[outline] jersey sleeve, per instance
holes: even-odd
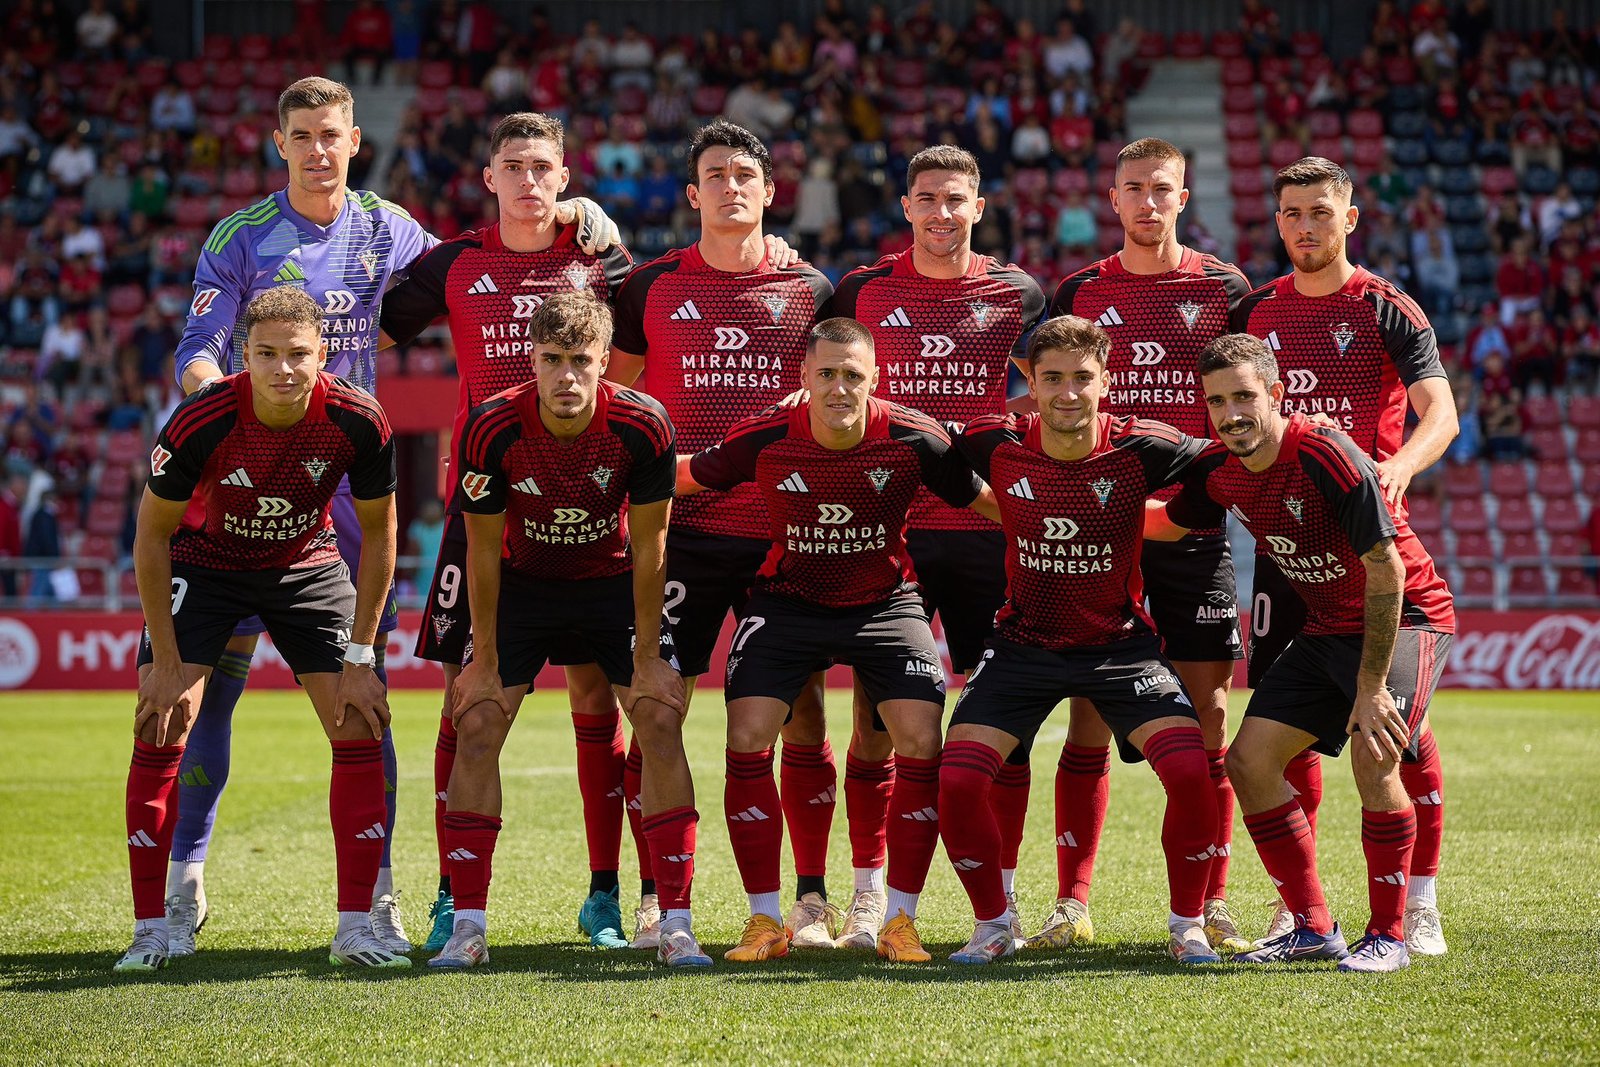
[[[406,344],[413,340],[434,321],[447,313],[446,283],[451,266],[464,247],[458,242],[453,241],[437,246],[413,263],[408,276],[393,287],[383,296],[380,323],[382,331],[399,344]]]
[[[632,256],[620,242],[611,246],[601,258],[601,266],[606,279],[607,291],[607,301],[614,305],[627,278],[634,268],[634,262]],[[632,352],[630,348],[622,350]]]
[[[1245,294],[1233,308],[1230,318],[1230,329],[1236,333],[1254,333],[1250,328],[1250,321],[1253,311],[1266,299],[1271,295],[1277,283],[1271,282]]]
[[[808,263],[798,263],[794,268],[805,281],[812,294],[813,322],[824,319],[823,312],[828,306],[834,294],[834,286],[826,276]]]
[[[196,391],[179,404],[158,435],[150,457],[151,474],[146,484],[153,494],[165,500],[180,502],[190,500],[198,487],[208,459],[221,444],[235,420],[236,405],[218,401],[221,394],[233,395],[232,382],[219,381]]]
[[[1230,265],[1224,264],[1215,274],[1226,296],[1230,318],[1235,315],[1251,291],[1250,282],[1242,272]]]
[[[817,310],[816,317],[818,321],[836,317],[856,318],[856,309],[858,298],[865,281],[872,276],[865,272],[865,268],[859,268],[845,275]]]
[[[1021,328],[1009,355],[1012,360],[1022,361],[1026,359],[1028,342],[1033,331],[1043,319],[1046,311],[1046,302],[1042,289],[1034,278],[1013,264],[996,270],[996,274],[1017,290],[1021,308]]]
[[[638,406],[621,417],[632,460],[628,489],[629,505],[645,505],[672,498],[675,492],[676,470],[675,430],[660,403],[635,392],[632,397],[639,401]]]
[[[1097,276],[1097,268],[1093,264],[1063,279],[1056,288],[1048,309],[1048,317],[1052,318],[1072,314],[1077,294],[1085,282]]]
[[[995,414],[978,417],[952,433],[952,441],[968,465],[987,482],[992,480],[991,473],[994,452],[1004,443],[1021,441],[1024,435],[1021,425],[1022,416],[1015,414]]]
[[[965,507],[971,504],[983,489],[984,483],[951,440],[938,425],[930,420],[924,425],[919,423],[914,431],[913,444],[919,459],[923,484],[936,495],[953,507]]]
[[[1315,430],[1306,434],[1302,441],[1301,466],[1327,502],[1339,525],[1358,555],[1363,555],[1381,541],[1396,536],[1396,526],[1386,503],[1373,461],[1358,448],[1350,438],[1336,431]]]
[[[1119,446],[1132,448],[1139,458],[1144,471],[1148,491],[1153,492],[1178,482],[1206,447],[1207,441],[1186,435],[1164,423],[1155,420],[1137,419],[1132,421],[1124,438],[1118,442]]]
[[[380,499],[395,492],[398,484],[396,450],[392,430],[382,409],[371,399],[359,399],[349,407],[345,428],[355,447],[355,456],[348,473],[352,497],[362,500]]]
[[[649,289],[652,282],[662,272],[653,264],[647,264],[628,275],[617,292],[613,304],[613,347],[622,352],[637,356],[646,356],[649,345],[645,327],[645,315]]]
[[[783,436],[787,427],[787,417],[777,422],[769,411],[737,422],[724,439],[694,455],[690,461],[690,475],[696,483],[707,488],[726,491],[756,478],[757,462],[761,450],[767,444]]]
[[[1190,530],[1215,528],[1222,525],[1225,511],[1222,503],[1211,497],[1209,490],[1209,475],[1225,457],[1220,452],[1210,454],[1189,465],[1184,473],[1180,491],[1167,504],[1168,518],[1177,525]]]
[[[194,294],[175,354],[175,376],[180,385],[188,364],[200,358],[212,362],[226,375],[230,370],[233,332],[243,305],[247,289],[246,273],[241,262],[246,237],[235,233],[230,241],[218,243],[226,220],[215,229],[198,257],[193,286]]]
[[[461,436],[457,466],[460,472],[461,506],[465,513],[488,515],[502,514],[506,511],[509,482],[504,463],[506,451],[516,439],[520,420],[513,405],[504,399],[494,399],[472,410]]]
[[[404,276],[422,256],[441,242],[399,206],[380,199],[379,203],[388,213],[393,242],[390,260],[394,277]]]
[[[1378,326],[1386,350],[1403,384],[1408,387],[1425,378],[1447,376],[1440,357],[1436,335],[1424,312],[1407,296],[1397,292],[1392,294],[1377,294],[1375,311]]]

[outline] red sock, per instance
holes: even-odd
[[[653,877],[650,857],[651,851],[643,826],[641,795],[642,789],[642,753],[635,733],[630,742],[623,770],[623,798],[631,835],[635,843],[641,884],[649,884]]]
[[[780,887],[780,870],[783,823],[777,786],[773,773],[774,749],[768,748],[758,752],[726,752],[726,777],[724,806],[734,855],[746,893],[776,893]]]
[[[1284,777],[1296,794],[1296,801],[1304,812],[1311,834],[1315,837],[1318,813],[1323,793],[1323,781],[1320,755],[1308,748],[1292,759],[1285,768]]]
[[[938,809],[940,758],[916,759],[897,754],[895,780],[889,803],[887,835],[888,857],[887,886],[905,893],[921,893],[939,838]]]
[[[1411,798],[1416,818],[1416,840],[1408,875],[1432,877],[1438,873],[1441,852],[1444,817],[1442,768],[1434,736],[1431,729],[1419,739],[1419,760],[1415,763],[1401,763],[1400,776],[1407,795]]]
[[[1215,843],[1216,849],[1205,894],[1207,900],[1225,898],[1230,864],[1235,812],[1235,792],[1225,770],[1226,747],[1214,750],[1207,750],[1206,754],[1218,815]]]
[[[1009,907],[1001,876],[1002,836],[994,814],[993,787],[1002,765],[998,751],[976,741],[956,741],[945,745],[939,771],[939,810],[945,813],[939,825],[946,851],[970,899],[977,921],[989,921],[1005,914]]]
[[[1098,847],[1109,801],[1109,746],[1087,747],[1066,742],[1059,762],[1055,785],[1055,819],[1059,898],[1072,897],[1087,905]]]
[[[457,736],[453,721],[449,714],[442,714],[440,721],[434,756],[435,816],[436,842],[439,860],[439,873],[441,877],[449,876],[450,869],[444,824],[447,809],[448,787],[456,752]]]
[[[1161,837],[1168,873],[1170,910],[1178,916],[1201,916],[1215,853],[1215,840],[1217,825],[1215,788],[1211,779],[1203,737],[1197,726],[1168,728],[1155,734],[1144,743],[1144,754],[1168,795]]]
[[[614,709],[605,715],[572,714],[577,754],[577,774],[591,871],[615,871],[619,869],[623,814],[623,782],[625,754],[620,711]]]
[[[451,883],[456,910],[485,910],[492,873],[493,854],[502,825],[502,818],[465,811],[452,811],[445,816],[445,828],[450,864]]]
[[[1371,917],[1366,932],[1398,939],[1402,936],[1407,877],[1417,836],[1417,820],[1413,807],[1408,807],[1398,811],[1362,811],[1362,844],[1367,863],[1369,898]]]
[[[329,798],[330,818],[335,844],[339,912],[367,912],[370,908],[383,850],[386,818],[385,785],[381,741],[368,738],[356,740],[332,740],[332,767]]]
[[[896,763],[893,755],[882,761],[865,760],[847,752],[844,790],[853,867],[863,869],[885,867],[887,854],[887,827],[889,802],[896,778]]]
[[[677,807],[642,819],[652,869],[660,872],[655,881],[661,911],[690,908],[691,893],[697,835],[698,813],[693,807]]]
[[[1326,905],[1317,869],[1314,839],[1304,811],[1298,803],[1292,800],[1268,811],[1244,816],[1245,825],[1267,872],[1275,884],[1286,906],[1310,928],[1323,935],[1332,931],[1333,921]]]
[[[1016,870],[1023,837],[1031,787],[1031,765],[1002,763],[988,795],[988,803],[1000,836],[999,867],[1004,870]],[[941,811],[951,810],[941,804]]]
[[[824,876],[826,871],[828,841],[836,805],[837,771],[830,743],[826,739],[819,745],[803,745],[784,742],[782,747],[780,785],[781,801],[790,836],[797,876]]]
[[[184,745],[155,746],[135,737],[126,788],[125,811],[135,920],[164,918],[166,874],[178,814],[175,791]]]

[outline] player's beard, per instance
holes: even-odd
[[[1064,436],[1077,436],[1086,430],[1094,420],[1097,414],[1096,410],[1084,407],[1075,415],[1065,415],[1052,408],[1047,407],[1041,410],[1041,417],[1047,427],[1052,433]]]
[[[1146,231],[1136,227],[1125,227],[1125,235],[1130,242],[1144,248],[1158,248],[1172,236],[1172,228],[1166,227],[1159,230]]]
[[[1219,437],[1232,454],[1241,457],[1247,457],[1254,454],[1261,447],[1265,437],[1260,423],[1253,420],[1242,420],[1234,419],[1218,428]],[[1247,424],[1253,432],[1244,437],[1227,436],[1232,430],[1240,427],[1241,423]]]
[[[1316,274],[1331,265],[1342,255],[1345,245],[1342,235],[1326,245],[1306,252],[1291,251],[1291,261],[1298,272],[1306,274]]]

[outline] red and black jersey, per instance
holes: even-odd
[[[990,483],[998,500],[1007,541],[1007,599],[996,619],[996,634],[1014,642],[1053,650],[1110,644],[1151,629],[1144,610],[1140,561],[1146,499],[1153,491],[1175,483],[1207,444],[1159,422],[1100,414],[1094,451],[1079,461],[1061,461],[1044,453],[1038,413],[985,416],[968,424],[956,443],[978,473]]]
[[[408,277],[383,295],[381,329],[398,344],[408,343],[439,317],[447,314],[460,384],[454,436],[458,443],[469,411],[498,393],[532,379],[532,345],[527,333],[528,321],[545,298],[556,292],[587,290],[610,302],[633,264],[622,245],[613,245],[604,255],[586,255],[576,243],[576,226],[558,226],[554,245],[537,253],[508,250],[501,239],[499,223],[480,230],[467,232],[430,250],[411,265]]]
[[[1010,360],[1025,358],[1025,339],[1042,317],[1045,302],[1041,288],[1023,269],[975,254],[965,276],[954,279],[927,278],[916,270],[911,249],[848,273],[820,315],[856,318],[873,333],[882,396],[891,402],[911,405],[942,421],[960,422],[1005,411]],[[993,529],[991,522],[972,512],[949,507],[924,491],[913,502],[910,525],[919,529]]]
[[[1211,442],[1186,475],[1181,493],[1167,505],[1169,517],[1181,527],[1216,526],[1224,508],[1234,514],[1255,537],[1258,552],[1270,556],[1304,601],[1308,612],[1305,634],[1361,634],[1365,626],[1365,568],[1359,558],[1384,538],[1392,538],[1406,568],[1401,626],[1449,633],[1455,630],[1452,596],[1427,552],[1403,518],[1397,519],[1386,504],[1374,463],[1346,433],[1312,427],[1299,412],[1289,419],[1278,457],[1268,470],[1253,474],[1219,442]]]
[[[702,486],[724,489],[754,481],[765,504],[772,547],[757,576],[755,588],[814,606],[832,609],[864,606],[917,592],[916,580],[904,540],[907,512],[917,491],[925,486],[955,508],[972,503],[983,487],[940,425],[920,412],[870,398],[865,440],[848,450],[832,450],[814,441],[808,407],[770,410],[737,423],[723,441],[693,456],[690,467],[692,478]]]
[[[1407,387],[1425,378],[1445,376],[1434,331],[1419,306],[1393,284],[1358,266],[1349,281],[1337,292],[1321,297],[1304,296],[1296,290],[1292,273],[1251,292],[1240,305],[1235,316],[1235,329],[1263,338],[1275,352],[1286,389],[1284,414],[1323,412],[1338,422],[1364,452],[1380,461],[1393,456],[1402,443],[1408,403]]]
[[[707,265],[697,244],[670,253],[637,269],[624,284],[616,302],[615,348],[646,360],[636,387],[660,400],[677,427],[684,452],[696,452],[717,442],[737,420],[764,410],[798,388],[809,331],[833,287],[826,277],[805,263],[779,270],[764,261],[750,272],[730,273]],[[701,493],[680,502],[673,517],[674,525],[701,533],[766,540],[769,528],[755,487],[744,487],[728,493]]]
[[[249,374],[235,373],[195,392],[178,405],[159,435],[151,457],[150,492],[169,501],[198,501],[200,510],[173,536],[172,562],[230,571],[285,569],[325,565],[340,559],[328,506],[342,478],[348,474],[351,494],[358,499],[376,499],[395,492],[397,481],[395,452],[389,423],[376,401],[364,391],[326,373],[318,373],[305,417],[288,429],[269,428],[256,417]]]
[[[661,405],[649,397],[602,380],[590,425],[572,441],[560,441],[550,434],[540,418],[537,382],[528,382],[501,393],[471,411],[458,451],[461,510],[474,514],[506,514],[506,566],[531,578],[572,580],[616,576],[632,569],[624,504],[645,505],[674,496],[676,459],[673,427]]]

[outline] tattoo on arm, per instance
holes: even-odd
[[[1403,591],[1404,571],[1395,554],[1392,539],[1386,538],[1375,545],[1362,557],[1367,569],[1364,636],[1359,676],[1381,684],[1385,680],[1390,666],[1400,620]]]

